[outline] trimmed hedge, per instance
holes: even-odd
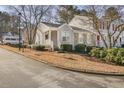
[[[61,47],[62,51],[66,51],[71,52],[72,50],[72,44],[62,44]]]
[[[40,51],[44,51],[45,50],[45,46],[39,45],[37,46],[33,46],[33,49]]]
[[[17,48],[19,48],[19,44],[10,44],[9,46]],[[27,46],[28,45],[24,45],[20,44],[21,49],[22,48],[26,48]]]
[[[76,52],[85,53],[85,51],[86,45],[82,44],[79,44],[75,46],[75,50]]]

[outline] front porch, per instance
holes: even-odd
[[[43,42],[43,46],[44,44],[47,48],[51,48],[52,50],[56,48],[57,48],[57,30],[50,30],[43,33],[43,39],[44,37]]]

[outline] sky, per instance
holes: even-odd
[[[0,11],[8,11],[7,6],[8,5],[0,5]],[[81,9],[83,7],[79,5],[78,4],[78,9]]]
[[[5,5],[0,5],[0,11],[7,11],[7,9]]]

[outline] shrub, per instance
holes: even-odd
[[[89,54],[93,48],[93,46],[87,46],[86,49],[86,53]]]
[[[100,52],[100,58],[105,58],[107,54],[107,50],[105,49],[101,49]]]
[[[115,62],[115,58],[118,52],[118,49],[116,48],[110,48],[112,49],[107,49],[107,54],[105,58],[106,61]]]
[[[121,47],[124,48],[124,44],[122,44]]]
[[[100,58],[106,61],[116,63],[114,64],[120,65],[124,65],[124,49],[122,48],[113,48],[109,49],[99,48],[93,48],[90,53],[90,55],[96,57],[96,58]]]
[[[43,51],[45,48],[45,46],[39,45],[37,46],[33,46],[34,49],[39,51]]]
[[[100,48],[93,48],[90,53],[91,56],[95,57],[100,58]]]
[[[76,52],[85,53],[85,51],[86,45],[82,44],[79,44],[75,46],[75,50]]]
[[[117,54],[117,56],[121,55],[119,56],[124,56],[124,49],[123,48],[119,48]]]
[[[19,46],[19,44],[10,44],[9,46],[18,48]],[[20,46],[21,47],[22,47],[21,43]]]
[[[114,60],[116,64],[123,65],[124,63],[124,49],[123,48],[119,48],[116,56],[114,59]]]
[[[17,48],[19,48],[19,44],[10,44],[9,46]],[[21,49],[22,48],[26,48],[27,46],[28,45],[24,45],[20,44]]]
[[[62,44],[61,47],[62,51],[68,51],[68,52],[72,51],[72,44]]]

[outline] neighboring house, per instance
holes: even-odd
[[[110,45],[108,44],[109,42],[108,38],[107,25],[109,21],[110,20],[106,19],[103,17],[102,19],[101,17],[100,23],[100,27],[99,27],[102,34],[107,44]],[[120,29],[122,29],[122,27],[118,28],[116,32],[115,30],[118,25],[119,25],[124,23],[122,20],[116,20],[112,22],[110,28],[110,32],[111,34],[115,32],[116,33],[112,36],[111,40],[113,45],[113,42],[116,38],[119,33]],[[123,30],[119,37],[116,44],[117,47],[121,47],[122,44],[124,44],[124,33]],[[97,45],[101,47],[104,47],[104,44],[100,36],[101,35],[97,35]]]
[[[51,48],[61,48],[61,44],[69,44],[73,45],[73,50],[74,48],[74,46],[78,44],[84,44],[88,46],[97,46],[104,47],[104,43],[102,42],[101,38],[98,33],[93,27],[93,24],[91,20],[89,20],[89,18],[85,16],[80,16],[76,15],[71,21],[69,24],[65,24],[67,23],[61,25],[59,24],[54,24],[46,23],[44,22],[39,24],[38,29],[36,35],[35,44],[38,45],[42,45],[49,46]],[[105,35],[104,38],[108,37],[107,36],[107,35],[106,31],[102,31],[106,29],[102,29],[105,25],[103,24],[101,29],[99,30],[101,30],[103,35]],[[124,37],[124,34],[123,34],[119,37]],[[120,45],[120,42],[118,45],[119,47],[122,43],[122,40]]]
[[[19,35],[15,33],[11,32],[2,32],[2,43],[5,44],[19,44]],[[20,42],[21,44],[22,42],[22,36]]]

